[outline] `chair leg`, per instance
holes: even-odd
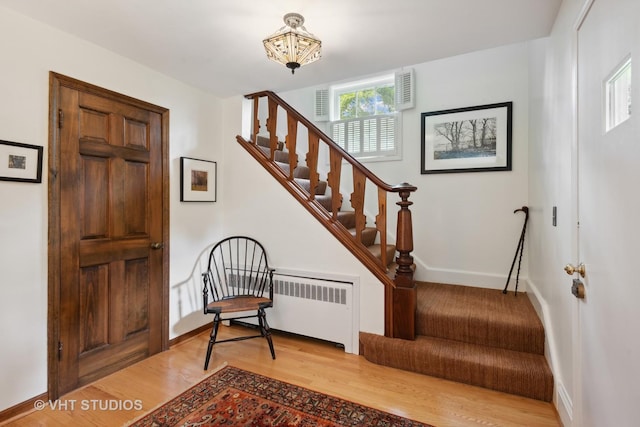
[[[204,370],[207,370],[208,368],[213,346],[216,340],[219,325],[220,321],[220,314],[216,313],[214,318],[212,330],[209,341],[204,366]]]
[[[268,343],[273,360],[276,360],[275,352],[272,340],[271,332],[268,323],[266,319],[266,313],[264,309],[259,309],[258,319],[261,335],[266,338]]]

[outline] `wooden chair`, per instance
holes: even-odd
[[[267,322],[265,309],[273,306],[273,277],[274,269],[269,267],[265,250],[259,242],[251,238],[242,236],[235,236],[226,238],[215,245],[209,255],[208,269],[203,275],[203,305],[205,314],[214,314],[213,324],[203,369],[207,370],[212,351],[213,344],[262,337],[266,338],[273,359],[276,358],[269,326]],[[254,318],[258,320],[260,335],[243,336],[224,340],[216,340],[220,321]]]

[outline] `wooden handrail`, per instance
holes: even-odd
[[[248,99],[257,99],[261,97],[266,97],[271,100],[275,100],[277,104],[287,111],[287,114],[293,116],[298,122],[303,124],[308,129],[318,135],[320,139],[340,152],[342,159],[347,161],[356,169],[362,173],[377,186],[384,189],[389,192],[399,192],[400,190],[395,186],[391,186],[383,181],[363,165],[349,153],[337,144],[319,128],[287,103],[275,93],[271,91],[262,91],[250,94],[244,96]]]
[[[409,196],[418,189],[407,183],[392,186],[383,181],[337,144],[322,131],[273,92],[263,91],[244,96],[253,100],[252,141],[248,141],[238,135],[236,139],[257,160],[314,216],[366,266],[385,286],[385,336],[415,340],[415,318],[416,300],[415,283],[413,279],[413,259],[410,254],[413,248],[412,225]],[[375,218],[376,229],[379,235],[380,257],[376,258],[362,243],[363,232],[366,227],[365,204],[365,189],[367,181],[377,186],[377,199],[378,213]],[[395,260],[397,267],[395,272],[388,272],[387,267],[391,261],[387,254],[387,193],[396,193],[400,196],[396,240],[396,249],[399,255]],[[353,191],[349,196],[355,217],[355,237],[338,220],[338,213],[342,207],[341,179],[343,160],[352,166]],[[317,168],[320,140],[328,146],[329,170],[326,181],[331,193],[330,212],[317,201],[316,188],[320,180]],[[310,190],[305,190],[294,178],[294,170],[298,166],[297,139],[299,123],[307,128],[308,136],[308,151],[305,158],[309,172]],[[285,142],[288,153],[288,171],[274,163],[275,153],[279,146],[277,131],[277,116],[279,107],[286,112],[286,133]],[[259,98],[267,97],[268,113],[266,127],[269,137],[268,155],[256,146],[260,125],[258,110],[260,106]]]

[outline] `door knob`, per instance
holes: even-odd
[[[577,267],[571,264],[567,264],[564,268],[564,270],[568,275],[572,275],[577,272],[581,277],[585,277],[586,271],[584,263],[580,263]]]
[[[154,242],[150,244],[151,249],[157,250],[158,249],[162,249],[164,246],[165,245],[161,242]]]

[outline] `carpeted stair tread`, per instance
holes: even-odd
[[[276,150],[274,153],[274,160],[277,162],[283,163],[287,163],[288,165],[289,159],[289,153],[284,151]],[[266,157],[270,158],[270,150],[268,147],[258,146],[259,149],[264,153]]]
[[[373,227],[365,227],[362,231],[361,242],[363,245],[368,247],[374,244],[377,234],[377,229]],[[356,230],[357,229],[353,228],[349,230],[352,236],[356,237]]]
[[[300,178],[309,179],[310,174],[308,166],[298,165],[294,170],[294,178]],[[290,167],[288,163],[281,162],[275,161],[277,162],[273,162],[280,167],[285,173],[285,175],[289,176]]]
[[[397,339],[361,332],[360,337],[361,353],[368,360],[374,363],[491,389],[545,401],[551,401],[553,392],[553,377],[543,355],[521,352],[433,337],[419,336],[414,341]]]
[[[261,135],[257,135],[256,141],[256,145],[259,147],[263,147],[270,148],[270,138],[266,136]],[[278,144],[276,150],[279,151],[283,150],[284,146],[284,144],[282,141],[278,141]]]
[[[387,256],[388,266],[395,262],[396,246],[394,245],[387,244]],[[381,254],[382,252],[380,244],[374,244],[367,247],[367,248],[376,258],[381,259]]]
[[[545,338],[543,325],[525,293],[519,293],[516,297],[512,291],[504,294],[500,290],[421,282],[417,282],[417,306],[416,334],[435,337],[539,354],[543,355]]]
[[[309,179],[303,178],[295,178],[294,181],[309,193],[310,193],[311,183]],[[325,181],[319,181],[316,187],[315,191],[315,195],[324,195],[327,189],[327,182]]]
[[[328,212],[332,212],[332,195],[330,191],[330,188],[326,188],[325,194],[317,195],[316,194],[315,200],[321,204],[327,211]]]
[[[355,227],[355,211],[339,211],[337,217],[338,221],[347,229],[351,229]]]

